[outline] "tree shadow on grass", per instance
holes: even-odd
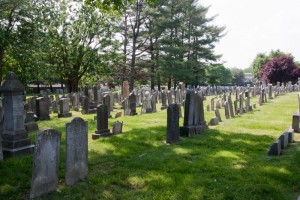
[[[293,160],[282,157],[271,157],[267,156],[268,149],[274,138],[270,136],[245,134],[230,132],[221,132],[214,129],[210,129],[199,135],[189,138],[181,138],[179,143],[172,145],[165,144],[165,126],[159,126],[150,128],[138,128],[110,138],[103,138],[93,142],[93,150],[89,150],[89,175],[84,181],[70,188],[60,183],[60,192],[52,193],[44,198],[49,199],[60,199],[66,195],[72,199],[84,198],[89,199],[290,199],[293,194],[292,188],[294,188],[294,196],[298,192],[300,175],[295,170],[300,163],[299,159]]]
[[[159,126],[148,128],[136,128],[119,135],[90,142],[91,150],[89,150],[89,174],[87,178],[72,187],[64,185],[64,162],[65,146],[61,146],[60,179],[58,191],[45,196],[39,199],[159,199],[290,199],[298,194],[300,186],[299,182],[300,174],[296,171],[300,163],[300,153],[287,152],[280,157],[273,157],[267,156],[268,148],[274,140],[273,136],[247,134],[243,133],[225,132],[214,129],[209,129],[203,133],[189,138],[181,138],[179,143],[171,145],[165,143],[166,126]],[[21,169],[13,175],[8,173],[6,176],[7,180],[28,171],[28,166],[18,166],[18,162],[12,162],[10,167]],[[8,190],[1,189],[1,198],[9,199],[12,189]],[[29,180],[25,185],[21,191],[29,193]],[[298,145],[293,144],[290,149],[294,148]],[[7,185],[16,184],[8,181]],[[20,200],[25,195],[20,195]]]

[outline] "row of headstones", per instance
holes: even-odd
[[[274,87],[270,84],[256,82],[253,87],[250,87],[249,83],[246,88],[247,88],[250,92],[251,89],[251,95],[252,93],[254,98],[256,94],[260,94],[259,93],[262,88],[266,88],[266,90],[268,89],[269,96],[270,96],[269,89],[267,88],[273,87],[271,91],[274,91],[274,95],[275,97],[283,93],[299,91],[300,89],[300,83],[298,80],[298,84],[292,84],[292,82],[291,81],[286,84],[278,82],[277,83]],[[240,86],[207,86],[205,87],[200,87],[203,88],[204,95],[217,95],[225,93],[229,93],[229,92],[233,93],[238,90],[238,92],[241,88],[245,88],[246,87]]]
[[[216,125],[219,123],[217,122],[222,122],[221,116],[219,110],[223,106],[225,110],[225,118],[227,119],[232,118],[236,115],[246,113],[244,112],[252,111],[253,107],[255,108],[256,106],[255,104],[251,105],[250,102],[250,97],[248,92],[244,92],[246,93],[240,93],[238,99],[234,100],[234,102],[232,102],[231,95],[231,93],[228,94],[228,98],[225,94],[221,97],[221,104],[219,99],[218,101],[217,99],[216,108],[214,108],[214,101],[216,98],[211,98],[211,103],[212,111],[215,111],[215,117],[210,120],[209,125]],[[207,107],[207,111],[210,111],[210,108],[208,104]],[[244,99],[244,94],[246,97],[246,99]],[[244,103],[245,101],[245,105],[244,107]],[[239,106],[238,104],[239,101]]]
[[[30,198],[34,198],[56,190],[58,181],[59,157],[60,152],[61,134],[57,131],[53,129],[46,129],[36,135],[36,142],[34,152],[32,175],[31,183]],[[80,180],[84,179],[88,173],[88,123],[81,118],[77,117],[70,122],[66,124],[66,162],[65,181],[67,185],[71,186]]]
[[[271,155],[278,156],[282,154],[282,151],[288,147],[288,145],[294,142],[294,131],[293,129],[289,129],[289,131],[287,132],[282,133],[279,137],[270,147],[268,154]]]

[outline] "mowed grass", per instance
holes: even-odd
[[[91,136],[97,127],[92,114],[83,116],[78,112],[73,112],[73,117],[78,116],[82,117],[89,122],[89,173],[87,178],[72,187],[66,186],[64,182],[65,164],[65,123],[70,122],[71,118],[58,119],[56,114],[51,114],[51,120],[39,122],[40,128],[52,127],[59,130],[62,134],[59,173],[58,191],[36,199],[175,199],[243,199],[247,200],[262,199],[296,199],[300,193],[300,154],[299,135],[295,136],[295,142],[278,157],[272,157],[267,155],[269,147],[279,136],[291,126],[292,115],[297,109],[297,93],[290,93],[267,102],[262,106],[258,106],[256,97],[250,103],[256,103],[258,108],[253,111],[226,121],[223,108],[220,110],[223,121],[217,126],[211,127],[202,134],[189,138],[182,138],[178,144],[170,145],[165,144],[166,132],[166,110],[161,111],[159,105],[157,113],[117,118],[124,123],[123,134],[112,137],[92,140]],[[29,199],[32,164],[32,156],[10,159],[0,162],[0,199]],[[213,116],[215,112],[205,112],[206,122]],[[30,133],[30,137],[33,143],[36,133]],[[116,119],[109,119],[110,129]],[[205,105],[210,102],[211,97],[206,98]],[[179,124],[183,123],[182,117]]]

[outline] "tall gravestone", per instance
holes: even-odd
[[[231,93],[229,93],[228,100],[228,104],[231,118],[235,117],[234,116],[234,112],[232,100],[231,95]]]
[[[163,110],[167,108],[167,95],[165,90],[163,89],[161,92],[161,104],[162,102],[161,110]]]
[[[180,135],[183,136],[187,136],[187,137],[195,135],[194,119],[195,105],[195,92],[192,90],[187,90],[185,102],[184,111],[184,122],[183,127],[180,127]]]
[[[112,118],[111,113],[110,115],[111,109],[110,108],[111,104],[110,101],[111,103],[111,98],[109,94],[104,94],[103,97],[103,101],[102,99],[103,104],[107,105],[108,109],[108,117],[111,118]]]
[[[225,118],[228,119],[230,118],[229,110],[229,106],[227,101],[224,102],[225,114]]]
[[[36,98],[36,111],[37,119],[40,120],[49,120],[50,118],[49,106],[49,101],[43,97],[40,97]]]
[[[111,136],[112,134],[111,132],[110,134],[110,129],[108,129],[108,106],[104,104],[100,104],[102,105],[98,105],[97,110],[97,131],[96,129],[95,134],[92,135],[92,139],[97,139],[102,136]]]
[[[170,144],[177,143],[179,140],[179,109],[178,104],[171,104],[168,106],[167,113],[167,130],[166,143]]]
[[[133,91],[132,94],[131,92],[128,98],[129,109],[130,111],[129,110],[129,115],[132,116],[137,115],[136,108],[136,95],[134,93]]]
[[[57,185],[58,181],[58,172],[59,160],[60,144],[61,136],[59,132],[53,129],[48,129],[43,131],[36,136],[36,144],[34,152],[33,164],[31,184],[30,198],[34,198],[39,196],[56,190]]]
[[[66,124],[66,169],[65,180],[67,185],[74,185],[78,181],[84,179],[88,174],[88,123],[81,118],[76,116],[71,122]]]
[[[2,142],[3,154],[4,158],[22,155],[31,154],[33,151],[34,145],[31,144],[24,126],[24,120],[23,111],[24,113],[23,104],[23,96],[24,88],[23,84],[19,81],[17,76],[13,72],[9,72],[1,87],[1,91],[3,95],[3,104],[4,112],[3,123]]]

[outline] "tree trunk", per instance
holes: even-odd
[[[70,79],[66,82],[68,83],[67,86],[69,93],[74,92],[78,92],[78,86],[79,80],[77,79]]]
[[[160,78],[160,74],[158,72],[157,77],[158,90],[161,91],[161,85]]]
[[[169,77],[168,84],[168,90],[171,90],[171,77]]]

